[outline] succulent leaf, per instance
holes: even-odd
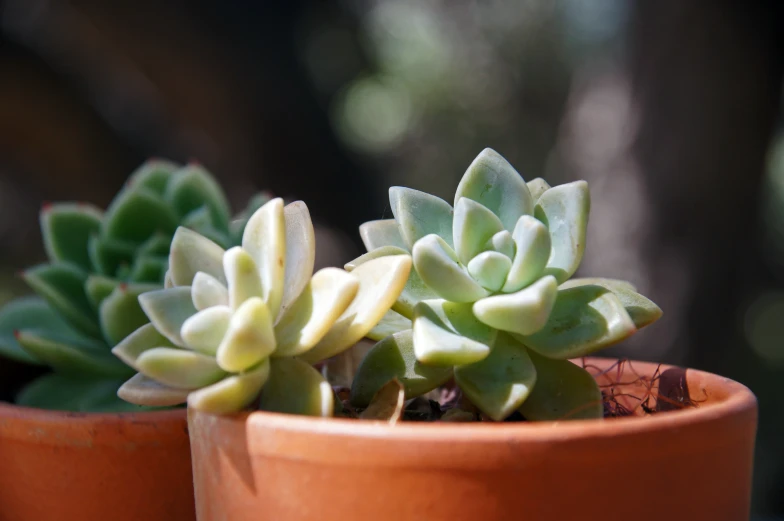
[[[531,195],[525,182],[515,169],[501,155],[489,148],[485,148],[474,160],[468,168],[458,185],[455,196],[455,204],[464,196],[485,206],[498,216],[506,229],[511,231],[521,215],[532,215],[534,206]]]
[[[480,286],[458,262],[456,254],[444,240],[435,234],[431,234],[417,241],[413,248],[413,261],[415,269],[425,284],[442,298],[455,302],[473,302],[489,295],[488,291]]]
[[[212,306],[229,306],[229,293],[226,286],[213,276],[203,272],[197,272],[194,277],[191,290],[193,303],[196,309],[201,311]]]
[[[366,337],[375,341],[379,341],[393,334],[409,329],[413,327],[412,320],[400,314],[393,310],[389,310],[384,316],[378,324],[367,333]]]
[[[625,281],[613,279],[591,278],[583,278],[579,279],[572,279],[562,284],[559,288],[564,289],[591,284],[601,286],[606,288],[613,292],[619,299],[632,319],[636,327],[640,329],[658,320],[663,314],[659,306],[647,298],[637,292],[633,285]]]
[[[313,274],[315,263],[315,233],[308,208],[304,202],[297,201],[284,206],[285,234],[285,262],[283,295],[281,305],[281,312],[286,310],[302,292]]]
[[[182,326],[187,319],[196,314],[197,310],[193,305],[190,286],[179,287],[148,292],[139,296],[139,302],[144,312],[159,332],[177,346],[184,347],[185,343],[180,334]]]
[[[555,278],[551,276],[546,276],[526,288],[515,293],[495,295],[477,301],[473,306],[473,311],[476,317],[486,325],[500,330],[523,335],[530,335],[542,329],[547,322],[556,300],[558,293],[558,287]]]
[[[136,362],[139,372],[167,386],[179,389],[197,389],[215,383],[227,375],[218,365],[215,358],[192,351],[174,348],[162,347],[156,347],[143,352],[137,357]]]
[[[495,251],[486,251],[474,257],[467,265],[467,269],[472,278],[484,288],[492,293],[498,291],[503,287],[512,264],[510,258],[503,254]]]
[[[537,381],[537,372],[525,348],[506,334],[499,334],[488,356],[479,362],[454,368],[454,374],[456,382],[465,395],[483,412],[496,421],[501,421],[511,414],[526,400]]]
[[[376,394],[372,398],[368,406],[360,415],[360,419],[375,421],[384,421],[392,425],[401,419],[405,403],[405,393],[403,385],[396,379],[392,379],[380,388]]]
[[[397,379],[404,387],[406,399],[422,395],[444,384],[452,378],[453,370],[451,366],[426,365],[419,361],[415,355],[412,330],[408,329],[388,336],[374,346],[366,355],[361,362],[354,378],[351,390],[351,402],[354,406],[361,407],[367,406],[379,390],[391,380]]]
[[[111,238],[136,243],[141,243],[157,233],[173,234],[177,226],[178,220],[174,212],[162,198],[152,191],[143,187],[134,187],[120,192],[106,211],[102,225],[102,234]]]
[[[504,230],[504,226],[500,219],[490,210],[481,204],[464,196],[456,201],[454,212],[453,229],[454,249],[460,262],[466,264],[477,255],[483,251],[487,242],[492,240],[493,236]]]
[[[140,407],[122,401],[117,395],[117,390],[122,380],[115,377],[88,376],[83,374],[77,375],[67,375],[59,373],[48,373],[30,382],[15,398],[15,403],[20,406],[40,409],[82,412],[108,412],[139,411]]]
[[[148,320],[138,301],[138,297],[143,293],[157,289],[158,286],[146,284],[123,284],[116,287],[109,296],[101,302],[99,310],[100,323],[104,337],[109,345],[116,345],[127,336],[149,321]]]
[[[179,405],[185,403],[188,398],[190,391],[186,389],[178,389],[164,385],[140,373],[138,373],[122,384],[117,391],[117,396],[121,399],[132,404],[156,407],[162,407]]]
[[[91,236],[88,241],[88,255],[96,271],[100,274],[113,277],[117,275],[122,266],[128,266],[133,260],[135,253],[135,244],[107,237]]]
[[[43,299],[37,296],[26,296],[14,300],[6,304],[0,311],[0,356],[21,362],[33,364],[41,364],[38,360],[18,343],[16,336],[17,332],[23,330],[30,330],[34,331],[45,330],[61,334],[69,334],[78,335]]]
[[[53,263],[64,262],[71,263],[85,270],[90,270],[92,265],[88,252],[88,244],[90,237],[99,231],[103,214],[97,207],[82,203],[59,203],[45,207],[42,211],[40,217],[41,228],[44,246],[49,260]]]
[[[168,257],[173,236],[160,233],[156,233],[135,249],[135,256]]]
[[[115,279],[99,275],[90,275],[85,282],[85,292],[94,310],[98,313],[101,303],[122,283]]]
[[[496,251],[503,254],[511,259],[514,259],[516,252],[516,247],[513,236],[508,230],[502,230],[494,235],[486,245],[484,249]]]
[[[508,277],[503,287],[504,292],[509,293],[517,291],[525,287],[541,277],[551,255],[551,240],[547,228],[539,221],[533,217],[526,215],[519,219],[514,229],[513,236],[516,247],[516,251]]]
[[[186,320],[181,329],[181,336],[188,347],[204,354],[215,356],[220,345],[229,328],[232,316],[232,309],[225,305],[217,305],[202,310]]]
[[[337,320],[329,331],[312,349],[299,357],[311,364],[335,355],[355,344],[367,334],[381,319],[400,295],[404,287],[411,269],[411,260],[409,256],[397,255],[373,260],[359,266],[350,273],[360,280],[359,289],[353,301]]]
[[[591,419],[603,417],[603,403],[601,391],[595,380],[586,370],[567,360],[554,360],[539,355],[534,352],[529,352],[537,373],[537,380],[532,392],[518,410],[528,421],[554,421],[576,419]]]
[[[169,257],[169,272],[175,286],[190,286],[197,272],[204,272],[225,283],[224,267],[223,263],[224,249],[212,241],[184,227],[179,227],[173,237]]]
[[[264,358],[270,355],[276,349],[276,341],[272,315],[266,303],[259,297],[254,297],[245,301],[234,312],[231,318],[228,329],[217,350],[215,357],[219,366],[227,372],[239,372],[244,371],[257,364]]]
[[[178,170],[181,166],[173,162],[159,159],[150,159],[143,164],[129,176],[125,189],[142,188],[154,192],[162,197],[174,171]]]
[[[409,188],[399,187],[391,187],[389,191],[390,205],[401,234],[410,250],[418,240],[430,234],[435,234],[441,237],[450,247],[453,243],[452,232],[453,211],[451,206],[445,201],[435,196]]]
[[[203,168],[196,164],[190,164],[172,174],[165,191],[164,198],[174,211],[181,217],[200,207],[208,207],[213,225],[220,228],[228,228],[230,216],[230,210],[228,202],[222,189],[213,177]]]
[[[72,326],[91,337],[100,338],[101,332],[97,322],[96,314],[85,292],[85,285],[88,275],[83,271],[70,264],[60,263],[40,265],[27,270],[23,274],[24,281],[55,310],[63,316]]]
[[[188,406],[193,409],[213,414],[227,414],[239,411],[251,405],[256,399],[260,391],[268,380],[270,373],[270,359],[264,359],[259,365],[243,373],[229,376],[210,386],[191,392],[188,396]]]
[[[225,252],[223,257],[224,271],[228,286],[229,304],[232,309],[236,310],[249,299],[256,297],[261,298],[264,294],[257,264],[249,253],[241,247],[235,247]]]
[[[590,197],[587,183],[582,180],[553,187],[543,193],[536,205],[535,216],[547,226],[551,239],[551,252],[546,269],[546,273],[554,275],[560,283],[565,281],[575,273],[582,259],[585,247],[588,216],[590,209]]]
[[[402,235],[398,224],[395,219],[385,219],[365,222],[359,228],[360,236],[367,250],[371,251],[386,246],[390,246],[400,248],[408,252],[409,247]]]
[[[110,351],[114,355],[127,365],[137,370],[136,361],[141,354],[146,351],[158,347],[174,347],[170,341],[156,330],[153,324],[147,323],[128,335]]]
[[[286,234],[283,199],[277,198],[267,203],[254,214],[248,222],[243,237],[242,248],[249,253],[257,265],[262,287],[264,301],[268,307],[273,320],[277,317],[282,301],[285,271]]]
[[[535,205],[543,193],[551,188],[551,187],[544,179],[540,178],[536,178],[526,183],[534,203]]]
[[[598,350],[618,342],[630,336],[636,331],[636,327],[616,295],[605,288],[593,285],[587,285],[559,290],[549,319],[542,329],[532,335],[517,337],[523,344],[543,356],[561,360],[586,356]]]
[[[19,344],[29,353],[38,360],[53,368],[60,373],[72,375],[86,374],[119,377],[127,376],[129,372],[128,368],[106,352],[101,344],[84,338],[78,338],[71,335],[54,333],[43,330],[25,330],[17,332],[16,337]]]
[[[356,296],[360,285],[359,279],[344,271],[336,268],[324,268],[315,274],[296,300],[283,314],[274,329],[278,344],[273,356],[297,356],[305,352],[320,341]]]
[[[266,411],[293,414],[326,417],[332,416],[334,408],[334,396],[332,388],[319,372],[308,364],[296,358],[272,358],[270,362],[270,372],[269,377],[260,394],[259,409]]]
[[[485,358],[489,353],[496,336],[497,331],[480,322],[473,314],[471,304],[456,303],[444,300],[428,300],[417,304],[413,321],[413,338],[416,357],[422,363],[436,365],[459,365],[475,363]]]

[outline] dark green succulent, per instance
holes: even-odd
[[[43,408],[83,411],[118,411],[134,408],[116,397],[117,388],[134,372],[111,353],[111,348],[148,321],[138,302],[139,294],[161,288],[165,284],[172,236],[180,225],[193,230],[226,248],[240,243],[248,217],[269,198],[263,193],[253,197],[247,209],[233,218],[224,192],[210,173],[198,164],[183,166],[160,160],[150,160],[133,173],[105,211],[90,204],[66,202],[46,205],[41,209],[40,222],[48,262],[26,269],[21,276],[36,294],[14,300],[0,310],[0,356],[25,362],[50,366],[53,371],[30,383],[17,397],[17,404]]]

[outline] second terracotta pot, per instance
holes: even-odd
[[[190,417],[197,511],[199,521],[497,521],[521,520],[542,521],[633,519],[637,521],[683,520],[740,521],[748,519],[757,410],[755,398],[746,387],[721,377],[694,370],[684,372],[668,371],[668,378],[680,378],[697,406],[648,416],[550,423],[458,424],[403,423],[395,426],[355,420],[317,419],[260,412],[226,418],[191,412]],[[599,381],[627,382],[626,392],[642,398],[649,389],[646,383],[668,368],[636,362],[604,374]],[[598,369],[612,367],[613,361],[592,359]],[[677,392],[660,405],[678,407]]]
[[[0,521],[191,521],[195,520],[189,441],[185,410],[141,413],[97,414],[57,412],[20,407],[0,402]]]

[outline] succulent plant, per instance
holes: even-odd
[[[591,375],[568,359],[583,357],[622,340],[661,317],[661,309],[626,282],[599,278],[570,279],[579,266],[585,247],[590,200],[587,182],[579,181],[551,187],[539,177],[527,183],[503,157],[487,148],[472,162],[456,189],[454,206],[435,196],[407,188],[393,187],[389,192],[394,219],[366,222],[359,230],[369,252],[346,265],[346,270],[359,269],[365,262],[390,256],[412,254],[414,264],[405,287],[392,310],[368,336],[381,341],[369,351],[356,373],[350,400],[358,407],[367,405],[377,390],[395,377],[403,385],[408,398],[426,393],[453,379],[472,403],[493,420],[503,420],[518,409],[527,420],[598,417],[602,414],[601,394]]]
[[[120,388],[119,396],[135,404],[162,406],[186,402],[190,408],[217,414],[237,412],[255,403],[262,410],[321,416],[332,416],[334,404],[332,387],[311,364],[335,355],[363,339],[395,302],[407,281],[412,259],[406,255],[380,258],[360,265],[350,273],[338,268],[325,268],[313,274],[315,254],[314,230],[306,204],[297,201],[284,207],[282,199],[272,199],[252,215],[242,236],[242,245],[226,250],[204,236],[182,227],[175,231],[169,256],[169,287],[139,295],[140,305],[150,320],[112,349],[115,355],[139,372]]]
[[[252,211],[269,198],[264,193],[252,199],[248,209],[232,220],[225,194],[210,173],[196,163],[182,166],[163,160],[150,160],[134,172],[104,212],[91,204],[69,202],[44,205],[40,215],[41,229],[48,262],[25,270],[22,277],[37,295],[14,300],[0,311],[0,355],[24,362],[48,365],[55,371],[30,383],[16,399],[19,404],[46,408],[76,410],[125,410],[130,406],[116,397],[116,389],[133,372],[111,354],[110,349],[148,321],[137,300],[140,294],[162,287],[168,267],[169,246],[175,231],[180,225],[196,231],[225,246],[236,244]]]

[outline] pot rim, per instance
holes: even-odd
[[[756,416],[757,400],[754,394],[744,385],[730,379],[712,373],[686,368],[689,379],[699,381],[701,389],[718,389],[726,395],[715,403],[640,417],[635,416],[604,419],[496,423],[492,422],[461,423],[456,425],[445,422],[423,422],[403,421],[391,426],[387,422],[344,418],[320,418],[262,411],[250,411],[228,416],[219,416],[202,413],[197,414],[210,417],[215,421],[247,422],[247,429],[266,428],[301,434],[311,432],[318,435],[342,436],[369,438],[393,438],[397,440],[476,442],[496,442],[523,437],[529,441],[551,441],[557,438],[612,438],[621,435],[633,435],[658,430],[683,428],[728,417],[752,414]],[[659,366],[661,371],[678,366],[624,359],[646,372]],[[612,362],[620,359],[600,357],[585,357],[586,360],[597,362]],[[194,410],[188,409],[189,414],[195,414]]]

